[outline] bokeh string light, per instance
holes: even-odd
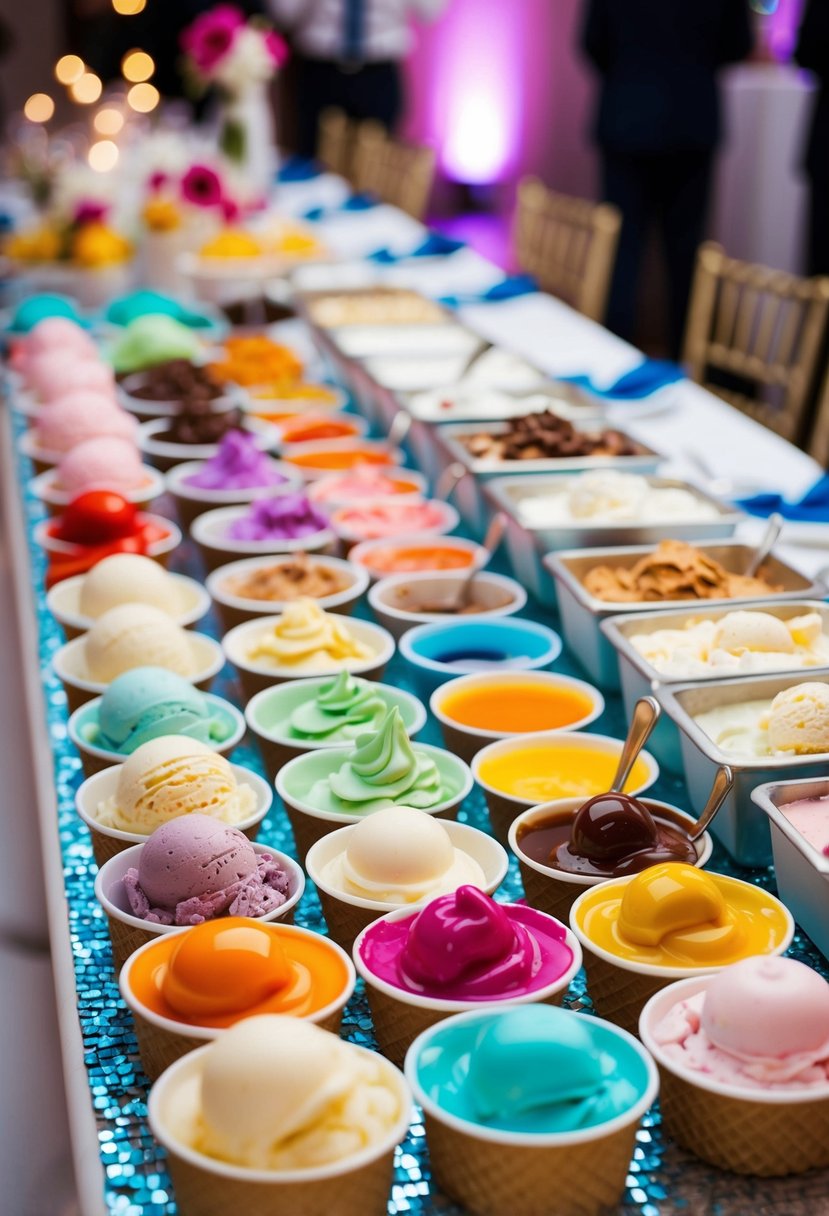
[[[146,6],[146,0],[112,0],[112,4],[113,8],[117,14],[126,16],[136,15],[142,12]]]
[[[118,110],[113,107],[104,107],[94,116],[93,123],[95,131],[99,134],[105,136],[113,136],[118,134],[123,128],[125,121],[124,115]]]
[[[95,103],[101,96],[103,89],[102,80],[94,73],[86,72],[68,88],[72,100],[80,104],[86,105]]]
[[[62,85],[70,86],[78,82],[85,72],[85,66],[83,61],[78,55],[68,54],[62,56],[56,63],[54,71],[56,80]]]
[[[144,82],[135,84],[130,88],[127,94],[127,104],[138,113],[149,113],[156,108],[160,100],[159,91],[152,84]]]
[[[49,95],[41,92],[32,94],[24,104],[24,116],[33,123],[47,123],[52,117],[55,110],[55,103]]]
[[[117,164],[119,157],[119,150],[114,141],[107,139],[97,141],[91,145],[87,157],[88,163],[92,169],[102,173],[111,171]]]
[[[121,61],[121,70],[124,77],[128,82],[137,83],[148,81],[155,71],[155,64],[151,56],[143,50],[135,49],[126,53]]]

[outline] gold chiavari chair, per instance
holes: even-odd
[[[583,314],[599,322],[604,316],[621,226],[621,213],[611,204],[598,204],[553,192],[536,178],[526,178],[519,183],[513,233],[513,244],[519,268],[534,277],[542,289],[563,299]]]
[[[351,177],[357,124],[350,120],[343,110],[335,107],[324,110],[319,120],[317,151],[317,160],[333,173],[337,174],[350,181]]]
[[[805,446],[810,455],[825,469],[829,468],[829,368],[827,368],[821,388],[815,411],[813,425]]]
[[[792,442],[804,442],[811,388],[815,379],[829,308],[829,278],[805,278],[728,257],[719,245],[707,242],[699,249],[682,355],[690,377],[756,420]]]
[[[433,182],[435,169],[435,155],[432,148],[405,144],[389,135],[379,123],[367,121],[359,124],[356,135],[352,181],[356,191],[374,194],[383,201],[399,208],[417,219],[422,219],[425,214]]]

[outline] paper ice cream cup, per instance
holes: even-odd
[[[361,949],[364,938],[372,925],[366,925],[354,941],[352,955],[358,975],[364,980],[378,1046],[386,1057],[401,1067],[410,1045],[428,1028],[454,1014],[483,1009],[487,1011],[523,1004],[543,1003],[560,1005],[570,984],[582,967],[582,950],[572,931],[566,928],[565,941],[574,957],[569,968],[553,982],[528,993],[485,1000],[452,1000],[427,997],[398,988],[374,974],[362,958]],[[377,919],[395,921],[411,917],[428,899],[419,904],[396,909]]]
[[[684,1069],[654,1037],[654,1028],[675,1004],[705,990],[710,979],[696,977],[672,984],[655,994],[642,1009],[639,1025],[640,1040],[655,1058],[659,1069],[662,1118],[666,1132],[691,1153],[717,1168],[767,1178],[829,1167],[829,1080],[822,1086],[796,1090],[747,1088],[719,1081],[709,1074]]]
[[[411,1094],[401,1072],[372,1052],[372,1060],[379,1062],[400,1098],[401,1115],[389,1133],[374,1145],[340,1162],[312,1169],[276,1172],[248,1170],[202,1155],[173,1136],[167,1112],[179,1087],[196,1082],[204,1050],[190,1052],[161,1075],[149,1095],[148,1116],[153,1136],[165,1148],[179,1208],[190,1216],[226,1216],[234,1211],[266,1216],[317,1216],[328,1211],[339,1216],[385,1216],[392,1179],[394,1151],[407,1132],[411,1113]],[[355,1047],[357,1051],[368,1052],[367,1048]]]
[[[53,668],[62,683],[71,714],[89,701],[104,694],[108,684],[90,678],[85,659],[84,636],[69,641],[56,651],[52,659]],[[185,678],[197,688],[206,692],[224,664],[224,656],[221,646],[212,637],[190,630],[188,635],[194,662],[194,671]]]
[[[634,1151],[637,1125],[658,1094],[659,1080],[653,1061],[632,1036],[615,1027],[608,1027],[637,1052],[647,1072],[647,1087],[639,1100],[620,1116],[585,1130],[531,1135],[508,1132],[469,1122],[441,1108],[419,1082],[418,1062],[439,1027],[435,1025],[418,1035],[407,1052],[404,1073],[423,1112],[433,1175],[438,1187],[474,1216],[537,1216],[555,1210],[555,1216],[604,1216],[616,1208],[624,1189]],[[492,1011],[489,1005],[484,1009],[453,1016],[453,1022],[487,1017]]]
[[[638,1033],[640,1016],[643,1008],[650,998],[676,980],[708,975],[721,971],[727,964],[698,967],[660,966],[626,960],[597,945],[585,932],[580,923],[580,907],[590,896],[594,888],[589,887],[573,902],[570,913],[570,926],[582,946],[588,993],[597,1014],[634,1035]],[[793,939],[795,928],[794,920],[784,905],[769,895],[787,926],[785,933],[771,954],[784,954]],[[605,889],[630,883],[635,876],[622,879],[614,879],[603,884]]]
[[[49,515],[60,515],[73,496],[69,491],[60,488],[57,479],[57,470],[50,466],[46,471],[42,472],[29,483],[29,487],[37,498],[44,503]],[[146,510],[164,491],[164,478],[158,471],[150,466],[143,465],[145,480],[139,485],[132,489],[120,491],[127,500],[132,503],[140,510]]]
[[[321,810],[293,791],[298,777],[302,785],[311,786],[315,780],[335,772],[351,756],[352,748],[342,747],[321,750],[303,755],[283,766],[276,778],[276,789],[291,822],[298,855],[302,860],[316,841],[340,828],[361,822],[366,814],[352,814]],[[432,807],[422,808],[425,812],[443,820],[455,820],[461,805],[471,790],[473,782],[470,771],[464,763],[442,749],[427,744],[416,744],[417,749],[428,753],[436,762],[444,778],[450,775],[458,785],[458,792]]]
[[[62,627],[67,641],[76,638],[91,629],[95,623],[94,619],[83,615],[80,610],[80,594],[85,575],[80,575],[62,581],[51,588],[47,595],[47,605],[51,613]],[[172,580],[181,605],[181,611],[177,614],[170,614],[173,620],[182,628],[192,629],[210,610],[210,598],[204,587],[195,579],[183,575],[170,573],[167,577]]]
[[[166,472],[181,463],[196,460],[208,460],[218,452],[219,443],[191,444],[174,442],[165,437],[170,427],[170,418],[156,418],[139,425],[138,432],[139,445],[147,460],[161,472]],[[278,441],[278,435],[274,427],[248,414],[241,422],[242,429],[252,433],[260,450],[268,452],[274,449]]]
[[[116,974],[120,971],[129,955],[146,943],[158,937],[182,930],[182,926],[164,925],[147,921],[132,914],[123,882],[124,875],[131,867],[138,867],[143,844],[132,846],[113,856],[97,872],[94,888],[96,897],[103,908],[107,918]],[[305,890],[305,877],[300,865],[287,855],[265,845],[254,843],[253,848],[258,855],[270,854],[279,866],[288,872],[290,880],[289,894],[285,902],[271,912],[256,918],[262,923],[274,922],[293,923],[295,909]]]
[[[188,532],[193,522],[201,515],[213,509],[248,504],[258,498],[270,498],[296,492],[302,487],[302,480],[294,468],[276,460],[272,460],[272,467],[286,479],[279,483],[256,487],[229,489],[208,489],[188,484],[188,478],[200,472],[206,462],[200,461],[187,461],[172,468],[166,474],[166,485],[175,502],[180,525]]]
[[[148,835],[125,831],[100,824],[97,817],[97,808],[100,803],[115,795],[122,765],[115,765],[87,778],[78,789],[75,800],[77,812],[89,829],[95,858],[99,867],[111,858],[136,844],[144,844]],[[255,840],[262,821],[269,811],[272,801],[272,791],[270,785],[256,773],[239,765],[230,765],[237,782],[252,787],[256,796],[256,808],[244,819],[228,825],[237,828],[251,840]]]
[[[183,1056],[212,1041],[223,1033],[223,1028],[193,1025],[166,1017],[151,1009],[136,996],[131,983],[131,973],[137,959],[158,946],[158,938],[153,938],[133,952],[125,961],[119,974],[119,986],[122,997],[132,1012],[142,1065],[149,1080],[155,1080],[169,1067]],[[338,1033],[344,1008],[353,993],[357,977],[350,956],[334,943],[311,930],[284,923],[280,927],[281,932],[325,943],[326,948],[336,954],[344,969],[345,981],[342,990],[333,1001],[316,1011],[305,1019],[327,1030]],[[177,934],[190,932],[187,928],[176,928],[173,932]],[[242,1020],[246,1014],[241,1013],[237,1021]]]
[[[390,902],[371,900],[341,891],[326,883],[321,876],[326,865],[345,850],[355,825],[350,825],[325,835],[310,848],[305,858],[305,867],[309,877],[315,884],[331,938],[350,952],[356,939],[365,927],[385,914],[399,909],[400,905]],[[481,888],[491,895],[503,883],[508,867],[508,858],[504,849],[488,835],[471,826],[447,820],[444,825],[454,848],[468,854],[480,865],[486,879]],[[428,894],[424,899],[405,906],[404,911],[409,913],[434,897]]]
[[[278,713],[280,721],[295,708],[311,699],[322,685],[330,685],[336,677],[332,675],[302,680],[294,680],[270,687],[256,694],[247,704],[245,712],[248,727],[256,737],[268,777],[274,782],[281,768],[291,760],[306,753],[343,746],[343,740],[331,742],[307,739],[301,740],[281,732],[267,725]],[[426,711],[422,704],[411,694],[390,685],[375,683],[374,688],[390,708],[395,706],[399,709],[409,738],[415,738],[426,724]]]
[[[570,910],[575,899],[587,888],[591,888],[606,880],[608,876],[594,876],[563,871],[537,861],[524,852],[519,841],[522,829],[544,820],[554,813],[571,814],[579,809],[587,799],[581,798],[570,798],[551,801],[521,813],[509,826],[508,843],[511,853],[517,858],[526,900],[529,905],[569,923]],[[691,832],[696,827],[696,820],[678,807],[641,795],[638,799],[650,809],[660,811]],[[706,831],[694,844],[697,855],[696,865],[701,868],[707,864],[714,844]]]
[[[161,531],[159,539],[152,541],[146,548],[146,556],[167,568],[171,554],[181,545],[182,533],[178,526],[165,516],[148,513],[143,516],[145,523],[153,525]],[[52,534],[55,520],[45,520],[34,526],[34,537],[37,544],[48,554],[69,559],[85,557],[89,552],[89,546],[64,541]]]
[[[236,668],[246,697],[251,698],[260,692],[275,685],[305,677],[328,676],[333,680],[343,667],[353,675],[372,680],[380,680],[395,651],[394,640],[386,630],[370,622],[354,618],[349,620],[347,628],[351,635],[372,650],[369,658],[357,661],[349,661],[328,672],[300,666],[280,666],[247,658],[251,646],[260,638],[272,630],[280,616],[272,615],[249,621],[229,631],[223,638],[222,645],[227,660]]]
[[[295,539],[245,540],[235,540],[227,536],[227,529],[236,520],[247,514],[247,507],[236,507],[215,508],[198,516],[192,523],[191,534],[208,572],[212,572],[221,566],[249,557],[287,555],[300,553],[317,554],[329,554],[335,552],[337,541],[334,531],[327,527]]]
[[[96,698],[83,705],[70,716],[67,729],[71,740],[80,755],[85,778],[114,765],[123,764],[128,758],[128,754],[108,750],[90,743],[84,738],[83,729],[85,725],[98,720],[97,712],[102,698]],[[219,754],[228,757],[245,735],[246,725],[244,716],[234,705],[222,698],[205,692],[204,696],[213,713],[222,715],[231,729],[227,738],[220,744],[207,744]]]
[[[291,555],[266,555],[233,562],[217,568],[207,576],[205,585],[227,631],[242,623],[284,611],[290,601],[248,599],[234,594],[227,588],[228,579],[253,574],[257,569],[268,568],[290,559]],[[314,597],[320,608],[327,612],[350,615],[370,583],[367,572],[340,558],[318,555],[312,559],[315,564],[340,574],[347,584],[341,591],[328,596]]]

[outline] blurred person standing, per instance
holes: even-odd
[[[829,275],[829,0],[807,0],[794,54],[796,61],[816,75],[818,86],[805,153],[804,166],[810,184],[810,196],[808,242],[808,274],[813,275]]]
[[[413,45],[409,22],[411,18],[434,19],[440,14],[448,0],[268,0],[270,13],[292,42],[297,114],[296,151],[305,157],[315,154],[320,114],[328,107],[338,107],[355,120],[375,119],[393,131],[402,113],[404,103],[401,64]]]
[[[602,157],[602,198],[620,207],[623,224],[605,324],[626,339],[633,337],[638,281],[650,226],[655,222],[660,230],[667,264],[671,353],[679,355],[697,248],[703,237],[711,185],[714,154],[722,133],[716,74],[722,66],[745,59],[753,46],[752,27],[746,0],[689,0],[681,5],[667,0],[587,0],[581,47],[602,77],[594,135]]]

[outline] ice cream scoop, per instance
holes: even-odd
[[[70,388],[73,394],[83,391],[91,395],[96,393],[106,397],[111,404],[114,381],[112,369],[102,362],[95,350],[71,351],[64,348],[35,355],[26,365],[25,376],[27,384],[43,403],[56,402],[65,397]],[[45,412],[51,413],[54,407],[51,403]]]
[[[46,452],[65,453],[85,440],[101,436],[107,436],[130,440],[134,445],[137,432],[137,421],[106,397],[94,392],[74,392],[40,412],[34,432],[38,446]]]
[[[754,957],[735,963],[714,976],[702,991],[678,1001],[652,1028],[655,1041],[665,1047],[668,1058],[693,1072],[702,1073],[718,1081],[743,1087],[769,1089],[825,1086],[829,1083],[829,984],[818,973],[796,960],[778,957]]]
[[[193,1114],[186,1122],[197,1130],[192,1147],[208,1155],[251,1169],[285,1170],[324,1166],[342,1162],[389,1137],[405,1110],[401,1086],[387,1063],[319,1028],[297,1019],[265,1015],[247,1019],[215,1040],[206,1051]]]
[[[223,915],[259,917],[274,911],[286,902],[290,887],[290,875],[268,854],[258,854],[242,832],[208,816],[193,814],[160,825],[150,836],[141,850],[138,866],[126,871],[123,881],[132,914],[151,923],[183,926],[199,924]]]
[[[637,872],[659,862],[675,860],[694,864],[696,852],[687,832],[677,825],[655,818],[645,803],[634,797],[623,793],[609,793],[596,796],[584,803],[573,818],[568,839],[552,847],[545,863],[572,873],[617,876]],[[532,856],[532,830],[521,836],[521,847]],[[535,824],[535,831],[543,830],[542,824]]]
[[[293,735],[315,740],[324,740],[335,733],[340,738],[356,737],[368,729],[377,729],[388,707],[371,682],[356,677],[347,671],[341,671],[333,682],[320,687],[313,699],[297,706],[290,715],[290,730]]]
[[[98,356],[97,348],[89,333],[75,320],[70,316],[51,315],[43,317],[35,323],[29,331],[24,347],[27,360],[52,351],[68,351],[78,356],[96,360]]]
[[[148,604],[124,603],[107,610],[98,619],[85,637],[84,654],[89,677],[96,682],[107,683],[133,668],[151,665],[161,667],[184,676],[192,674],[195,666],[193,654],[187,634],[165,611]]]
[[[771,700],[757,700],[725,704],[696,715],[694,720],[724,753],[735,756],[808,755],[829,752],[829,686],[816,681],[808,681],[782,690]]]
[[[414,482],[408,482],[403,478],[395,478],[376,467],[359,465],[341,475],[330,475],[315,482],[310,491],[311,496],[315,502],[336,504],[341,503],[368,501],[404,494],[409,495],[417,492],[419,486]]]
[[[416,1062],[418,1080],[429,1097],[445,1111],[474,1124],[530,1135],[569,1132],[597,1126],[623,1114],[642,1098],[649,1084],[649,1073],[639,1053],[602,1023],[549,1005],[531,1004],[480,1016],[451,1019],[436,1028]]]
[[[258,447],[255,438],[247,432],[231,430],[221,439],[217,453],[205,462],[199,470],[183,479],[185,485],[208,490],[226,490],[259,488],[284,484],[287,479],[270,457]]]
[[[106,319],[113,325],[128,326],[141,317],[166,315],[191,329],[201,329],[209,327],[211,323],[209,317],[187,306],[174,297],[148,289],[142,289],[121,296],[111,301],[106,310]]]
[[[81,320],[77,305],[71,298],[53,293],[40,293],[27,296],[14,309],[9,329],[16,334],[28,334],[46,319],[56,318],[67,319],[80,327]]]
[[[112,436],[97,436],[78,443],[60,459],[55,480],[56,486],[73,496],[95,488],[106,488],[125,494],[148,483],[148,474],[144,467],[138,450],[131,440]]]
[[[337,771],[315,783],[309,792],[309,801],[321,810],[332,810],[340,813],[367,814],[392,805],[426,809],[445,801],[448,795],[443,786],[437,764],[427,752],[412,745],[409,740],[398,707],[392,707],[375,732],[362,735],[356,740],[351,758]]]
[[[178,674],[160,667],[140,666],[118,675],[108,686],[101,699],[97,714],[97,721],[90,721],[83,732],[88,742],[97,747],[128,756],[146,742],[167,735],[185,736],[216,747],[231,737],[234,723],[229,716],[218,713],[204,695]]]
[[[142,744],[132,753],[120,768],[115,793],[111,798],[99,804],[96,817],[102,825],[147,836],[158,827],[179,816],[200,813],[233,824],[245,819],[255,810],[256,794],[251,786],[238,782],[229,762],[201,741],[181,736],[168,735]]]
[[[128,323],[110,351],[111,361],[116,373],[123,374],[141,370],[174,358],[191,359],[198,354],[200,347],[199,339],[189,328],[173,317],[156,314],[148,314],[137,317]]]
[[[230,524],[227,530],[228,539],[242,541],[261,541],[294,540],[317,533],[327,528],[329,519],[314,506],[303,493],[290,493],[268,498],[258,499],[251,503],[245,513]]]
[[[104,489],[86,490],[71,499],[53,526],[51,534],[60,540],[78,545],[94,545],[125,538],[140,538],[145,528],[145,522],[140,516],[136,506],[119,493]]]
[[[173,617],[181,612],[181,596],[177,582],[158,564],[145,556],[133,554],[115,554],[102,560],[84,576],[80,589],[79,608],[83,616],[96,619],[114,607],[124,604],[140,604],[149,605]]]
[[[829,857],[829,797],[806,798],[783,804],[779,808],[781,812],[803,838],[817,850]]]
[[[254,662],[292,668],[298,673],[321,672],[347,666],[350,661],[360,663],[373,657],[373,650],[351,632],[342,617],[324,612],[314,599],[302,598],[288,605],[267,631],[257,636],[246,657]]]
[[[349,832],[346,847],[321,868],[320,878],[327,888],[364,899],[388,904],[405,905],[455,889],[465,883],[484,884],[485,876],[479,863],[453,843],[445,828],[439,821],[422,811],[407,806],[390,806],[379,810],[354,826]]]
[[[452,520],[447,514],[440,503],[426,501],[398,503],[391,499],[382,502],[343,507],[336,511],[332,517],[332,524],[338,533],[352,539],[366,540],[399,535],[437,532],[450,530]]]

